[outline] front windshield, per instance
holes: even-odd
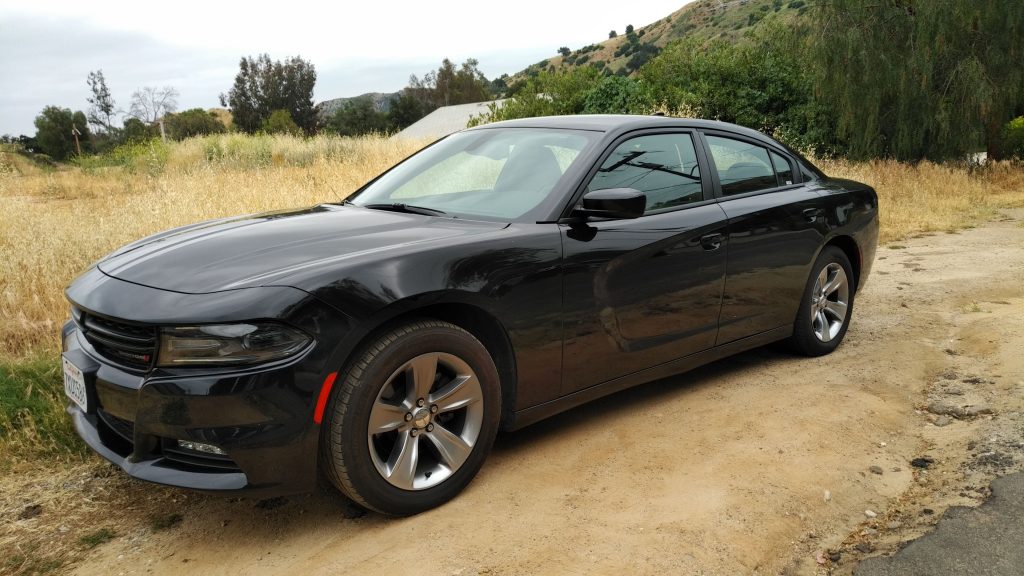
[[[528,213],[547,199],[557,183],[598,133],[582,131],[523,128],[480,129],[455,134],[413,156],[377,180],[349,200],[359,206],[395,205],[400,204],[439,211],[456,216],[508,220],[514,220]]]

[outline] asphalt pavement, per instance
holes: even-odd
[[[880,556],[864,560],[854,571],[855,576],[1024,576],[1024,473],[1015,473],[996,479],[991,486],[992,496],[978,508],[954,507],[947,510],[933,531],[911,542],[891,557]]]

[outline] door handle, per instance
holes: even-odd
[[[802,211],[802,213],[807,222],[813,223],[817,221],[820,216],[824,213],[824,210],[820,208],[809,208]]]
[[[704,249],[709,251],[719,249],[723,240],[723,235],[719,233],[712,233],[702,236],[700,239],[700,244]]]

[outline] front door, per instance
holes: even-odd
[[[591,221],[584,225],[563,225],[563,310],[564,316],[563,395],[712,347],[716,338],[726,262],[726,214],[712,198],[711,183],[701,178],[707,169],[706,159],[695,149],[693,136],[688,132],[639,135],[617,144],[591,179],[587,190],[629,187],[647,194],[646,215],[633,220]]]

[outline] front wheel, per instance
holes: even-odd
[[[485,347],[471,334],[454,325],[441,321],[426,320],[403,325],[381,336],[363,350],[354,363],[350,365],[326,412],[321,447],[321,463],[329,478],[343,492],[363,506],[389,515],[410,515],[438,506],[457,495],[475,476],[491,448],[498,426],[501,398],[498,372]]]
[[[791,346],[795,351],[808,356],[820,356],[832,352],[843,340],[852,314],[855,291],[852,268],[848,258],[842,250],[834,246],[827,246],[817,258],[807,282],[790,341]]]

